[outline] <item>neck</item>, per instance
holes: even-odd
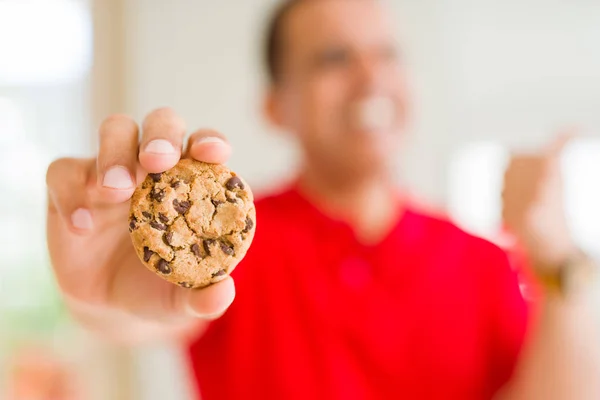
[[[307,198],[327,215],[350,225],[361,242],[369,244],[378,242],[388,233],[395,224],[401,210],[392,179],[388,173],[374,173],[369,175],[361,176],[345,173],[329,175],[321,169],[306,167],[301,171],[299,182],[300,189]]]

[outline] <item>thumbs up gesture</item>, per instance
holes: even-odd
[[[503,204],[503,210],[502,215],[505,226],[513,233],[525,248],[534,268],[540,272],[558,266],[576,253],[577,249],[569,232],[566,219],[563,196],[563,179],[560,168],[560,156],[564,148],[574,135],[565,135],[560,137],[540,153],[531,155],[515,155],[511,160],[504,177]]]

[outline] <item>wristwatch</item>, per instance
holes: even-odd
[[[578,251],[556,267],[538,269],[537,274],[539,280],[545,289],[560,296],[565,298],[570,297],[581,291],[594,282],[598,274],[598,267],[594,260],[582,251]]]

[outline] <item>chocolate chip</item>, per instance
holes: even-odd
[[[226,254],[231,256],[234,255],[234,250],[232,246],[224,242],[220,242],[220,247],[222,251]]]
[[[167,232],[163,237],[165,244],[170,245],[168,246],[172,245],[173,232]]]
[[[230,203],[234,203],[233,204],[237,203],[237,200],[234,198],[229,198],[226,200]]]
[[[198,244],[195,243],[191,245],[191,250],[196,257],[201,258],[202,258],[200,247]]]
[[[148,175],[151,177],[154,182],[159,182],[162,176],[162,173],[149,173]]]
[[[153,254],[155,253],[147,248],[149,247],[145,247],[143,248],[144,256],[143,258],[145,262],[148,262]]]
[[[249,217],[247,217],[246,220],[246,225],[243,231],[241,232],[245,233],[249,232],[254,226],[254,221]]]
[[[203,246],[205,251],[207,255],[210,255],[210,246],[214,244],[216,241],[212,239],[207,239],[203,241]]]
[[[167,275],[171,273],[173,271],[172,270],[169,264],[166,260],[162,259],[160,259],[156,264],[156,269],[161,273]]]
[[[150,219],[152,219],[152,214],[148,212],[144,211],[143,213],[142,211],[142,214],[145,218]]]
[[[155,221],[151,221],[150,224],[151,227],[157,230],[164,231],[168,230],[167,229],[167,226]]]
[[[240,178],[237,176],[233,176],[233,177],[229,179],[225,186],[229,190],[234,190],[235,188],[244,189],[244,185]]]
[[[181,202],[176,199],[174,200],[173,201],[173,205],[176,211],[180,214],[184,214],[188,211],[192,204],[188,201],[181,201]]]
[[[179,282],[178,285],[184,288],[188,288],[187,289],[194,287],[193,286],[191,283],[187,282]]]
[[[176,180],[172,182],[171,182],[170,186],[174,189],[176,189],[181,185],[181,181],[177,180]]]
[[[158,219],[163,223],[165,224],[169,222],[169,220],[164,214],[160,213],[158,215]]]
[[[129,226],[129,230],[132,231],[136,229],[137,229],[136,221],[137,222],[135,219],[131,219],[130,222]]]
[[[158,202],[162,202],[164,199],[165,194],[164,190],[162,190],[155,189],[151,192],[150,196],[151,198],[152,199]]]
[[[217,277],[221,276],[226,275],[226,271],[223,269],[222,269],[217,272],[212,274],[212,277]]]
[[[218,207],[218,205],[222,204],[225,202],[218,200],[211,200],[212,204],[216,207]]]

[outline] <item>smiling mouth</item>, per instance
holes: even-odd
[[[356,101],[351,107],[351,124],[354,131],[380,133],[392,131],[396,117],[396,112],[394,100],[387,96],[370,96]]]

